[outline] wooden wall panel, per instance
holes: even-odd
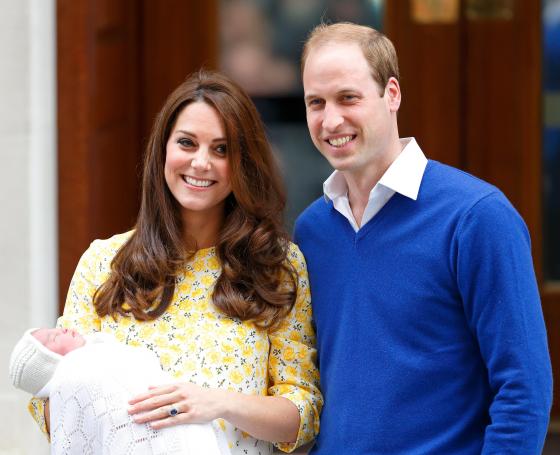
[[[89,160],[92,116],[91,87],[92,46],[90,45],[92,8],[91,3],[60,0],[57,3],[57,54],[58,128],[58,202],[59,236],[59,288],[61,300],[64,300],[69,281],[78,259],[90,240],[89,218],[86,214],[90,212],[91,181],[89,177],[91,166]]]
[[[461,31],[458,24],[439,23],[429,24],[415,22],[411,16],[411,6],[409,1],[398,0],[386,3],[385,32],[395,44],[399,58],[401,78],[402,101],[398,119],[400,137],[415,136],[426,155],[430,158],[455,166],[461,166],[464,145],[461,139],[462,110],[461,99],[462,70],[461,63]]]
[[[138,179],[134,171],[139,155],[138,111],[139,87],[136,78],[139,64],[137,48],[137,11],[134,0],[114,2],[107,0],[88,1],[58,0],[57,5],[58,37],[58,110],[59,232],[59,287],[62,301],[65,297],[70,278],[80,256],[94,238],[102,238],[130,228],[137,210]]]
[[[218,0],[200,2],[196,0],[165,0],[165,8],[159,0],[143,0],[142,5],[141,36],[142,58],[140,77],[143,95],[142,122],[142,131],[146,133],[145,142],[149,133],[155,116],[172,90],[177,86],[191,73],[203,67],[210,69],[218,69],[218,43],[219,33]]]
[[[91,174],[91,237],[104,238],[131,228],[135,220],[138,207],[138,197],[139,181],[136,170],[141,156],[141,147],[139,123],[140,89],[137,77],[140,66],[138,40],[139,35],[138,22],[139,13],[134,0],[118,1],[104,0],[95,2],[96,8],[93,20],[92,104],[94,116],[91,125],[91,148],[90,152]]]
[[[465,138],[468,152],[465,169],[495,184],[503,190],[528,223],[534,239],[540,241],[540,192],[539,188],[541,155],[541,76],[540,11],[539,2],[516,2],[513,18],[506,20],[491,20],[483,19],[466,21],[466,52],[464,60],[467,77],[465,104],[466,108]]]

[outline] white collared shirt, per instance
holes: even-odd
[[[421,182],[427,163],[427,159],[413,137],[400,139],[403,149],[370,192],[368,202],[363,214],[361,225],[365,226],[383,207],[396,192],[413,200],[417,198]],[[360,228],[355,219],[350,206],[348,195],[348,186],[343,174],[336,169],[324,183],[323,188],[325,197],[333,202],[334,208],[348,219],[356,233]]]

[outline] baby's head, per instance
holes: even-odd
[[[29,329],[18,342],[14,348],[10,360],[10,377],[14,386],[35,395],[42,389],[52,377],[62,356],[84,345],[85,341],[84,337],[74,330],[59,328]]]
[[[53,352],[61,355],[65,355],[69,352],[77,348],[81,347],[85,344],[85,340],[83,336],[73,329],[59,328],[41,328],[31,332],[31,335],[41,343],[46,348]]]

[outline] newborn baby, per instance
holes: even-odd
[[[39,397],[48,397],[48,393],[43,390],[54,374],[58,364],[64,355],[86,344],[86,339],[80,334],[74,330],[58,328],[54,329],[43,328],[27,330],[13,349],[10,361],[10,377],[14,386]]]
[[[149,386],[171,382],[172,378],[162,371],[157,356],[149,350],[120,343],[108,334],[99,333],[83,336],[75,330],[62,328],[29,329],[15,346],[10,359],[10,375],[13,385],[38,397],[50,398],[51,454],[157,455],[170,454],[190,454],[221,455],[230,454],[225,436],[210,423],[182,425],[156,430],[145,424],[136,424],[127,412],[129,399],[133,396],[146,391]]]

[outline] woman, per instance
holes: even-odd
[[[191,76],[172,93],[156,119],[147,150],[144,168],[141,206],[134,231],[93,243],[83,255],[72,280],[64,312],[57,325],[75,328],[82,332],[103,331],[128,344],[145,346],[157,354],[165,371],[189,381],[157,387],[131,400],[130,413],[137,422],[150,422],[153,428],[218,419],[234,454],[271,454],[273,441],[281,450],[290,451],[316,436],[322,399],[318,386],[308,280],[303,258],[297,247],[289,242],[280,225],[285,199],[279,175],[259,117],[249,97],[236,85],[218,73],[200,72]],[[44,402],[32,400],[32,413],[46,431]]]

